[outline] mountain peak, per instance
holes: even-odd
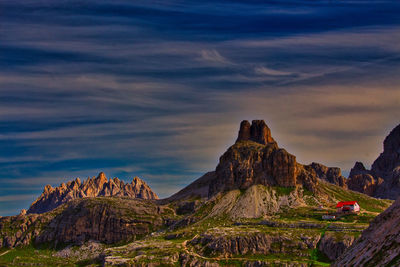
[[[228,149],[220,158],[220,161],[215,171],[215,179],[211,180],[208,193],[209,197],[213,196],[220,192],[236,189],[246,189],[257,184],[272,186],[293,187],[299,185],[303,185],[310,191],[314,192],[318,183],[317,177],[315,173],[311,173],[300,164],[297,163],[295,156],[289,153],[284,149],[280,148],[272,137],[271,132],[264,120],[253,120],[251,124],[245,120],[241,122],[238,137],[235,144]],[[251,144],[245,143],[238,143],[242,141],[252,141],[261,145],[255,147]]]
[[[376,176],[385,176],[391,173],[393,169],[400,165],[400,124],[391,131],[384,141],[384,150],[372,165],[372,170]]]
[[[383,198],[396,199],[400,194],[400,171],[399,173],[400,165],[400,124],[393,129],[385,139],[383,145],[383,151],[374,162],[371,167],[371,170],[366,169],[362,163],[358,162],[355,165],[351,170],[348,181],[348,185],[349,189],[367,194],[373,196]]]
[[[28,213],[41,213],[49,211],[57,207],[62,204],[78,198],[105,196],[125,196],[134,198],[151,199],[158,199],[158,197],[144,181],[137,177],[133,179],[132,184],[125,183],[117,178],[111,179],[108,180],[104,172],[100,172],[96,178],[89,178],[81,182],[79,178],[76,179],[67,183],[63,183],[58,187],[53,188],[51,185],[46,185],[43,192],[36,201],[32,203],[31,207],[29,208]]]
[[[249,140],[252,141],[262,144],[266,144],[275,142],[273,138],[272,137],[271,132],[264,120],[253,120],[251,126],[250,123],[246,120],[245,120],[241,122],[240,127],[239,133],[236,142]]]
[[[108,181],[106,176],[104,172],[100,172],[98,176],[96,177],[95,181],[97,186],[101,187],[104,184],[108,182],[106,181]]]

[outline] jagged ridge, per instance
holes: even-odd
[[[117,178],[110,179],[108,180],[105,174],[102,171],[97,177],[93,177],[81,182],[79,178],[68,182],[67,184],[63,183],[59,186],[54,188],[50,185],[46,185],[43,192],[36,201],[32,203],[27,213],[43,213],[51,210],[62,204],[78,198],[105,196],[124,196],[143,199],[158,199],[158,197],[144,181],[137,177],[134,177],[131,183],[125,183]]]

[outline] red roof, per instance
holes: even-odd
[[[338,205],[337,203],[336,208],[340,208],[344,206],[351,205],[353,205],[357,203],[357,201],[340,201],[342,202],[338,202]]]

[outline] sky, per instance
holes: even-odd
[[[356,161],[363,161],[368,167],[382,150],[383,139],[400,121],[400,1],[340,0],[218,1],[141,1],[99,0],[95,1],[35,0],[0,0],[0,216],[16,214],[39,196],[47,183],[55,186],[77,177],[85,179],[104,171],[107,176],[129,181],[135,176],[143,178],[160,197],[168,197],[206,172],[215,169],[220,155],[235,141],[241,120],[265,119],[277,144],[297,156],[298,161],[305,164],[316,162],[339,167],[347,174]]]

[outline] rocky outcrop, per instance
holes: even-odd
[[[352,168],[350,173],[349,178],[347,181],[348,187],[349,188],[354,191],[360,192],[371,196],[375,195],[375,193],[378,187],[383,183],[383,179],[379,177],[376,180],[371,171],[367,170],[361,162],[356,162],[355,166]]]
[[[318,245],[318,249],[322,252],[331,260],[336,260],[339,256],[343,254],[346,249],[351,246],[355,239],[354,236],[346,234],[340,233],[330,233],[328,232],[322,237]]]
[[[30,243],[32,238],[36,237],[39,233],[39,225],[48,221],[47,217],[42,218],[36,214],[29,215],[25,215],[9,216],[0,218],[0,248],[4,247],[9,248],[18,246],[27,245]]]
[[[93,177],[81,182],[79,178],[68,182],[67,184],[63,183],[58,187],[53,188],[51,185],[46,185],[43,192],[36,201],[32,203],[27,213],[43,213],[52,210],[62,204],[78,198],[102,196],[125,196],[134,198],[149,199],[158,199],[158,197],[143,180],[137,177],[134,177],[131,183],[125,183],[117,178],[112,179],[108,179],[102,171],[97,177]]]
[[[190,241],[189,244],[195,247],[199,251],[203,251],[204,256],[211,256],[230,257],[234,255],[259,254],[271,254],[284,253],[301,256],[309,256],[309,249],[315,249],[320,237],[319,235],[311,236],[302,235],[301,237],[297,238],[290,237],[277,233],[273,234],[261,233],[263,232],[226,233],[226,231],[221,234],[215,233],[215,228],[212,232],[208,232],[204,233]],[[206,254],[211,253],[211,255]]]
[[[364,193],[375,197],[395,199],[400,195],[400,124],[390,132],[390,134],[385,138],[384,142],[383,151],[373,164],[371,170],[367,170],[361,162],[357,162],[351,171],[348,181],[348,188],[352,190]]]
[[[365,266],[400,266],[400,198],[394,202],[394,204],[374,219],[368,228],[364,231],[359,239],[337,259],[332,266],[336,267]]]
[[[383,151],[380,155],[374,162],[371,169],[375,176],[384,177],[390,175],[393,170],[400,165],[400,125],[396,126],[385,139],[383,145]]]
[[[148,201],[136,199],[102,198],[88,198],[88,199],[69,202],[63,212],[53,218],[47,225],[35,241],[37,243],[56,242],[54,243],[82,243],[89,240],[94,240],[106,243],[115,243],[124,240],[130,240],[147,234],[161,227],[164,223],[162,216],[164,209]]]
[[[328,182],[339,186],[347,189],[346,178],[342,176],[340,168],[336,167],[329,167],[322,165],[323,164],[313,162],[309,165],[305,166],[308,170],[314,170],[318,178],[319,178]]]
[[[251,124],[246,120],[241,122],[236,142],[221,157],[215,171],[206,174],[189,185],[177,193],[163,201],[170,202],[184,199],[197,198],[211,198],[221,192],[225,192],[236,189],[245,190],[254,185],[260,185],[284,187],[293,187],[302,186],[313,193],[317,193],[319,180],[320,179],[347,189],[346,178],[343,177],[339,168],[331,167],[327,167],[318,163],[313,163],[309,165],[303,165],[298,163],[295,156],[289,153],[285,149],[280,148],[272,136],[271,131],[263,120],[253,120]]]
[[[209,197],[221,192],[236,189],[246,189],[253,185],[258,184],[273,186],[292,187],[299,185],[305,186],[309,190],[315,192],[318,180],[315,174],[309,171],[296,161],[296,157],[285,150],[279,147],[272,137],[270,130],[263,120],[254,120],[251,125],[246,120],[241,123],[238,137],[236,143],[227,150],[221,157],[215,172],[215,179],[210,181],[209,192]]]
[[[245,120],[241,122],[240,127],[239,133],[236,142],[245,141],[253,141],[257,143],[264,144],[273,143],[275,142],[271,135],[271,131],[270,130],[263,120],[253,120],[251,126],[248,121]]]
[[[34,241],[37,244],[46,243],[55,244],[82,244],[87,241],[91,240],[106,243],[113,243],[132,240],[146,235],[158,229],[166,224],[174,216],[174,212],[171,208],[159,205],[153,201],[128,198],[106,197],[75,199],[59,207],[52,211],[41,214],[29,214],[25,215],[11,216],[0,218],[0,247],[6,247],[10,248],[23,245],[27,245]]]

